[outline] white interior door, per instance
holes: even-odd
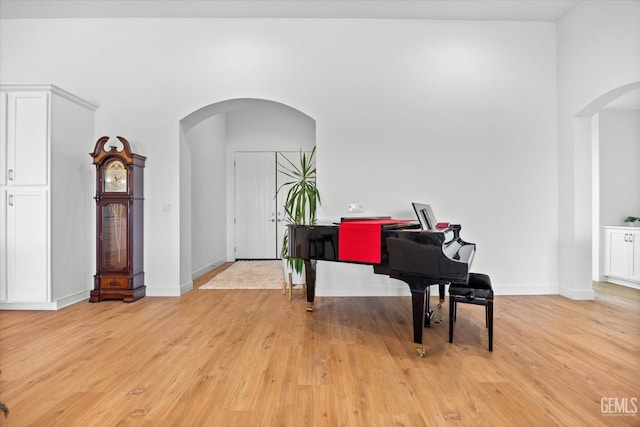
[[[235,255],[235,259],[277,259],[279,254],[276,229],[277,213],[275,196],[276,192],[276,152],[235,152],[235,159]]]
[[[287,187],[277,192],[281,184],[292,179],[278,172],[278,162],[284,165],[289,165],[284,158],[288,158],[293,163],[297,165],[299,161],[300,152],[235,152],[235,211],[236,259],[273,259],[280,258],[283,237],[286,232],[286,224],[284,212],[284,203],[287,193]]]

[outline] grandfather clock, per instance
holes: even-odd
[[[119,152],[113,144],[108,150],[104,147],[110,138],[105,136],[98,140],[92,153],[93,163],[96,167],[96,255],[96,273],[94,277],[94,288],[90,293],[90,302],[99,302],[105,299],[121,299],[125,302],[132,302],[145,296],[143,264],[143,173],[146,157],[132,153],[129,143],[125,138],[117,137],[123,147]]]

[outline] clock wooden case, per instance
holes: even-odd
[[[114,145],[104,148],[110,138],[105,136],[98,140],[92,153],[93,163],[96,167],[96,273],[94,277],[94,288],[90,293],[90,302],[99,302],[105,299],[121,299],[125,302],[133,302],[145,296],[143,262],[143,173],[146,157],[133,153],[127,140],[119,136],[117,138],[122,145],[121,151]]]

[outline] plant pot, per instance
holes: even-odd
[[[292,273],[292,285],[306,285],[306,278],[304,269],[299,273],[294,270],[288,263],[288,259],[282,259],[283,263],[283,268],[284,280],[287,284],[289,280],[289,273]]]

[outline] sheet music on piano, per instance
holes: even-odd
[[[449,226],[448,222],[444,223],[438,222],[430,205],[428,204],[413,202],[412,205],[414,210],[423,230],[430,230],[443,229]]]

